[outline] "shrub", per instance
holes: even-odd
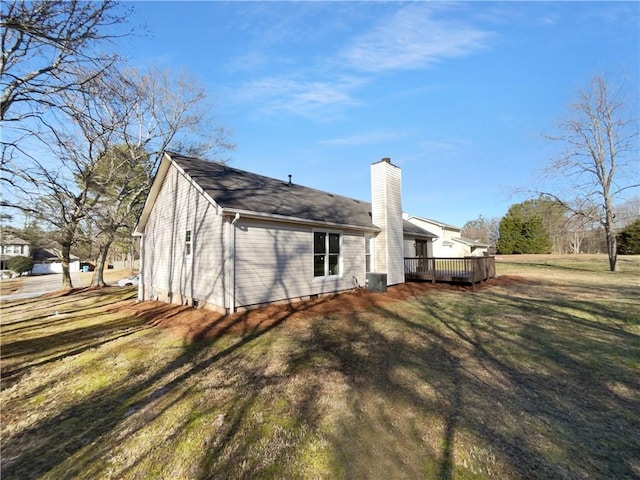
[[[33,261],[29,257],[21,256],[15,256],[8,259],[7,264],[8,268],[12,271],[20,274],[31,271],[33,265]]]

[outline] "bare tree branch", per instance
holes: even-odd
[[[90,66],[96,75],[113,63],[116,55],[97,51],[99,45],[120,35],[108,32],[108,28],[123,23],[127,17],[126,12],[116,13],[119,8],[117,3],[111,0],[96,2],[84,2],[77,0],[38,0],[30,2],[14,0],[2,2],[0,25],[2,32],[0,39],[2,51],[0,62],[0,76],[3,88],[0,109],[0,121],[20,121],[27,115],[36,115],[37,105],[50,103],[52,97],[65,90],[83,88],[74,73],[77,68]]]
[[[589,219],[597,219],[605,233],[610,270],[615,271],[617,259],[614,208],[614,199],[624,191],[638,187],[634,176],[628,177],[628,170],[636,165],[638,149],[638,119],[627,114],[630,102],[622,101],[620,89],[614,91],[604,78],[596,77],[591,81],[590,88],[579,92],[577,102],[570,106],[570,117],[559,125],[560,133],[546,138],[565,145],[565,153],[551,163],[546,170],[546,179],[560,180],[565,189],[540,191],[536,190],[535,194],[543,194],[557,201],[574,214]],[[577,201],[567,201],[567,191],[578,197]],[[627,186],[617,187],[620,180],[630,182]]]

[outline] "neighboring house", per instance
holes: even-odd
[[[18,256],[30,257],[30,251],[29,242],[26,241],[10,233],[5,235],[3,233],[0,244],[0,271],[8,271],[9,269],[7,264],[10,258]]]
[[[415,256],[417,247],[427,251],[434,237],[432,233],[403,219],[401,200],[401,170],[387,159],[371,164],[372,203],[361,201],[236,169],[224,165],[166,153],[160,165],[134,234],[141,236],[141,254],[139,299],[202,306],[232,312],[239,308],[280,301],[303,299],[346,290],[365,285],[368,271],[385,274],[388,286],[404,282],[404,256]]]
[[[57,273],[62,273],[62,266],[61,253],[59,249],[52,248],[48,249],[42,248],[35,248],[32,257],[34,262],[31,273],[34,275]],[[70,272],[80,272],[80,261],[78,257],[71,255],[71,261],[69,267]]]
[[[462,237],[460,228],[434,220],[416,216],[412,216],[407,218],[409,222],[434,233],[437,237],[432,246],[433,249],[432,256],[437,257],[454,257],[477,256],[487,255],[489,245],[478,241]]]

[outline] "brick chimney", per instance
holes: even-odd
[[[401,194],[401,169],[391,163],[390,158],[383,158],[382,160],[371,165],[372,215],[372,222],[382,230],[375,238],[374,243],[375,249],[374,256],[376,273],[387,273],[387,284],[392,285],[404,282],[403,224]]]

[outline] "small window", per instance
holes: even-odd
[[[340,275],[341,238],[341,234],[328,232],[314,232],[313,249],[313,259],[314,277]]]
[[[185,239],[185,256],[190,256],[192,251],[192,239],[191,230],[186,230]]]
[[[365,272],[372,272],[372,260],[373,240],[373,235],[365,235]]]

